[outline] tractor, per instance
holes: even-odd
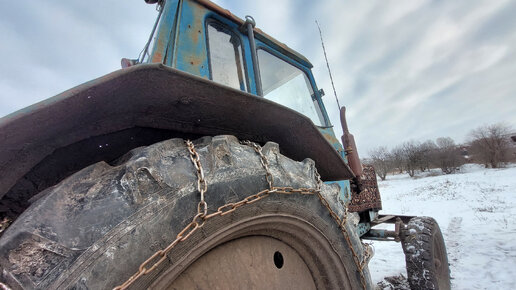
[[[433,218],[379,214],[382,207],[374,168],[361,164],[353,138],[346,124],[345,107],[341,108],[342,145],[336,137],[322,99],[323,91],[317,88],[308,59],[260,30],[251,16],[241,18],[207,0],[145,0],[157,7],[158,15],[149,39],[138,59],[121,59],[122,69],[88,82],[0,119],[0,218],[2,222],[0,242],[1,287],[9,289],[374,289],[367,266],[374,253],[365,240],[400,241],[405,253],[409,283],[413,289],[450,289],[450,276],[444,241],[438,225]],[[379,224],[394,224],[394,230],[376,229]]]

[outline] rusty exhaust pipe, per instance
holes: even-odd
[[[362,175],[363,169],[361,164],[353,135],[349,133],[348,127],[345,114],[346,110],[345,106],[343,106],[340,111],[340,116],[343,133],[342,137],[341,137],[345,151],[347,155],[348,162],[351,169],[357,178]]]

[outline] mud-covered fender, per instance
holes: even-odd
[[[69,148],[74,156],[61,155],[46,166],[47,170],[60,170],[52,164],[62,164],[79,158],[90,164],[96,162],[100,145],[85,140],[137,127],[167,130],[184,134],[209,135],[231,134],[241,139],[248,139],[258,142],[274,141],[280,144],[284,154],[298,161],[308,157],[314,160],[320,173],[324,180],[338,180],[349,179],[353,175],[344,161],[308,118],[290,109],[265,99],[159,64],[143,64],[126,69],[119,70],[71,89],[53,97],[16,112],[0,119],[0,197],[10,190],[19,180],[53,154],[63,148]],[[126,152],[128,143],[120,139],[130,137],[118,137],[120,146],[113,144],[110,151],[115,159]]]

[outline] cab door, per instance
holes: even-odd
[[[176,68],[214,81],[221,84],[246,92],[255,93],[254,84],[254,79],[249,77],[248,72],[253,70],[248,68],[251,64],[250,51],[247,36],[241,33],[238,24],[210,10],[201,4],[193,1],[183,1],[180,6],[178,12],[179,19],[176,34],[173,59],[171,65]]]

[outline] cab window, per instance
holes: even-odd
[[[247,91],[247,86],[244,67],[241,41],[238,35],[220,23],[213,21],[209,21],[207,24],[207,29],[208,49],[211,79],[216,82],[229,86],[236,89]]]
[[[301,113],[310,118],[315,125],[321,126],[325,123],[316,97],[313,89],[307,76],[303,71],[291,64],[260,48],[257,53],[259,61],[259,67],[263,93],[265,98],[286,106]]]

